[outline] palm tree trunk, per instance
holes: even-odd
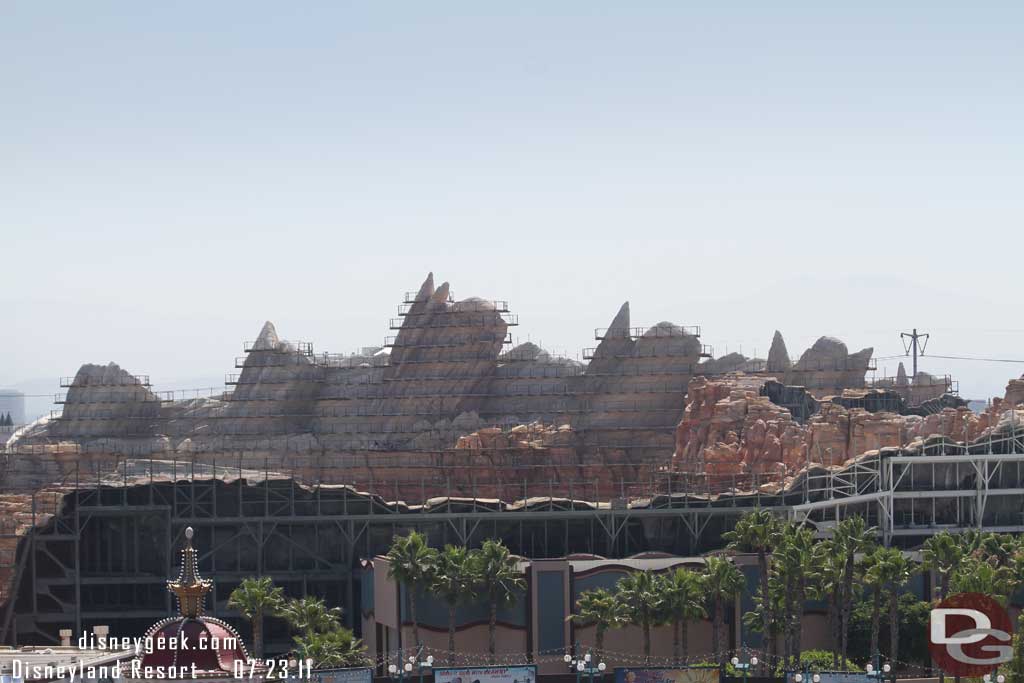
[[[645,620],[642,625],[643,631],[644,649],[645,663],[649,663],[651,646],[650,631],[650,620]]]
[[[772,642],[771,649],[774,653],[775,648],[774,643],[774,637],[772,634],[772,619],[769,589],[768,562],[765,550],[762,548],[758,550],[758,558],[760,577],[761,594],[763,603],[762,610],[762,616],[763,636],[766,641],[770,640]]]
[[[596,646],[597,654],[599,655],[603,652],[604,648],[604,637],[606,628],[602,623],[598,623],[596,627],[595,646]]]
[[[802,578],[800,582],[796,602],[794,630],[794,641],[793,646],[796,665],[799,666],[802,650],[802,620],[806,595],[806,578]]]
[[[674,619],[672,624],[673,638],[673,655],[674,663],[678,666],[680,657],[680,620]]]
[[[724,608],[724,602],[720,597],[716,597],[714,601],[714,610],[712,626],[713,632],[713,649],[720,665],[724,663],[724,655],[721,651],[721,641],[722,619]]]
[[[794,622],[796,610],[794,578],[790,574],[786,580],[785,587],[783,632],[784,636],[783,649],[783,663],[787,666],[793,656],[795,635],[794,630]]]
[[[496,662],[495,655],[496,648],[495,644],[497,615],[497,602],[496,598],[492,598],[490,602],[489,635],[489,641],[488,645],[489,651],[489,661],[492,665]]]
[[[898,658],[899,625],[898,604],[898,596],[894,587],[889,597],[890,607],[889,605],[890,651],[890,659],[894,662],[893,666],[895,666],[895,662]]]
[[[837,595],[838,587],[834,587],[829,596],[828,609],[829,626],[832,644],[833,666],[833,670],[839,671],[839,627],[838,602]]]
[[[879,640],[881,601],[881,587],[877,586],[874,591],[872,614],[872,621],[870,647],[869,657],[873,657],[878,650]]]
[[[852,609],[853,594],[853,584],[855,567],[854,562],[854,553],[848,550],[842,588],[840,625],[841,631],[841,656],[844,667],[847,660],[850,618]]]
[[[254,651],[257,659],[261,659],[264,653],[263,630],[263,613],[258,611],[253,615],[252,624]]]
[[[413,587],[409,587],[410,615],[412,623],[414,640],[417,651],[420,647],[420,640],[418,628],[418,623],[416,607],[416,601]]]
[[[448,661],[449,665],[454,665],[455,643],[456,613],[456,605],[449,605],[448,612]]]
[[[686,665],[688,658],[688,622],[684,619],[681,625],[681,632],[682,664]]]
[[[948,591],[949,577],[948,572],[940,572],[940,600],[945,600]],[[939,667],[939,683],[945,683],[944,671]]]
[[[794,613],[792,602],[789,597],[792,593],[789,586],[787,586],[787,596],[784,603],[783,628],[783,642],[782,646],[783,650],[782,654],[784,666],[787,666],[792,656],[793,650],[793,643],[794,633],[793,629]]]

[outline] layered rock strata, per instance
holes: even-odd
[[[311,343],[282,340],[269,321],[246,347],[222,395],[175,402],[149,388],[147,379],[132,376],[118,366],[84,366],[70,383],[61,417],[35,425],[14,445],[17,451],[40,447],[46,452],[75,450],[78,463],[100,463],[126,456],[192,459],[208,463],[231,461],[309,473],[324,481],[347,481],[364,476],[376,482],[391,474],[408,477],[442,458],[466,458],[457,445],[461,437],[489,428],[509,429],[526,423],[569,426],[572,446],[546,447],[545,456],[532,458],[538,480],[569,481],[566,464],[597,468],[608,462],[618,469],[611,478],[621,490],[624,480],[668,465],[690,380],[697,376],[717,377],[733,371],[760,373],[768,362],[734,354],[712,359],[712,350],[700,342],[700,329],[663,322],[650,327],[633,327],[627,301],[606,329],[596,330],[597,346],[585,352],[585,363],[554,356],[533,343],[511,347],[510,326],[518,323],[505,302],[469,298],[456,301],[447,282],[435,287],[432,273],[416,292],[408,292],[383,346],[346,356],[315,352]],[[776,333],[769,362],[816,387],[863,386],[867,351],[850,355],[840,341],[821,340],[792,366],[780,334]],[[487,447],[498,458],[505,451],[521,454],[520,446]],[[767,430],[765,450],[782,435]],[[41,483],[52,465],[37,468]],[[477,459],[481,471],[491,466],[485,457]],[[593,475],[579,470],[580,481]],[[809,411],[794,413],[804,421]]]
[[[683,418],[677,427],[672,471],[696,477],[715,493],[739,487],[753,488],[766,483],[782,483],[804,468],[815,466],[836,467],[849,464],[853,459],[888,448],[919,448],[933,439],[973,442],[1013,430],[1013,421],[1019,411],[1009,410],[1009,399],[996,399],[987,411],[977,416],[960,399],[927,415],[901,414],[884,408],[901,403],[888,393],[876,391],[851,391],[819,402],[801,395],[799,388],[787,387],[775,381],[741,374],[712,379],[696,378],[690,382]],[[796,420],[784,400],[808,414],[807,419]],[[1007,387],[1007,396],[1017,398],[1015,380]]]

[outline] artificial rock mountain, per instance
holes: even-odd
[[[781,334],[775,331],[767,361],[731,354],[716,359],[700,341],[700,329],[663,322],[650,327],[632,328],[629,304],[624,304],[607,328],[596,330],[597,346],[584,352],[585,363],[552,355],[531,342],[511,347],[510,326],[519,323],[505,302],[470,298],[455,301],[446,282],[436,288],[430,274],[418,290],[407,294],[384,347],[344,356],[314,352],[310,343],[283,341],[269,321],[236,364],[241,372],[228,378],[229,390],[215,398],[169,400],[115,364],[82,366],[69,384],[61,417],[32,426],[11,445],[14,451],[37,453],[25,485],[46,485],[76,463],[100,465],[125,457],[227,463],[294,473],[304,480],[368,485],[407,500],[433,495],[478,493],[499,496],[539,485],[607,497],[674,465],[705,469],[704,461],[746,461],[745,472],[784,472],[808,460],[802,441],[811,412],[835,410],[816,401],[864,387],[872,349],[850,353],[841,341],[824,336],[792,363]],[[719,402],[729,403],[737,390],[743,392],[743,419],[685,438],[683,426],[717,411]],[[760,394],[770,379],[804,388],[770,400]],[[746,373],[743,385],[724,389],[708,383],[735,376]],[[824,426],[809,450],[826,443]],[[863,443],[848,439],[843,456]]]

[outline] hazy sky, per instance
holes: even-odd
[[[417,288],[430,269],[459,296],[508,299],[522,324],[513,333],[575,356],[629,299],[635,326],[666,320],[699,325],[715,349],[764,354],[777,327],[795,356],[824,333],[887,356],[902,351],[898,333],[914,326],[932,333],[932,353],[1024,359],[1024,324],[1019,315],[1024,254],[1024,2],[480,3],[45,2],[5,0],[0,12],[0,384],[36,385],[74,372],[82,362],[116,361],[166,390],[219,380],[268,318],[285,338],[313,341],[317,350],[344,351],[381,343],[404,291]],[[997,395],[1024,365],[924,359],[923,370],[955,373],[965,397]]]

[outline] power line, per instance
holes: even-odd
[[[1011,363],[1024,363],[1024,360],[1020,359],[1006,359],[992,358],[940,355],[930,354],[926,357],[935,358],[957,360],[980,361],[988,362]]]

